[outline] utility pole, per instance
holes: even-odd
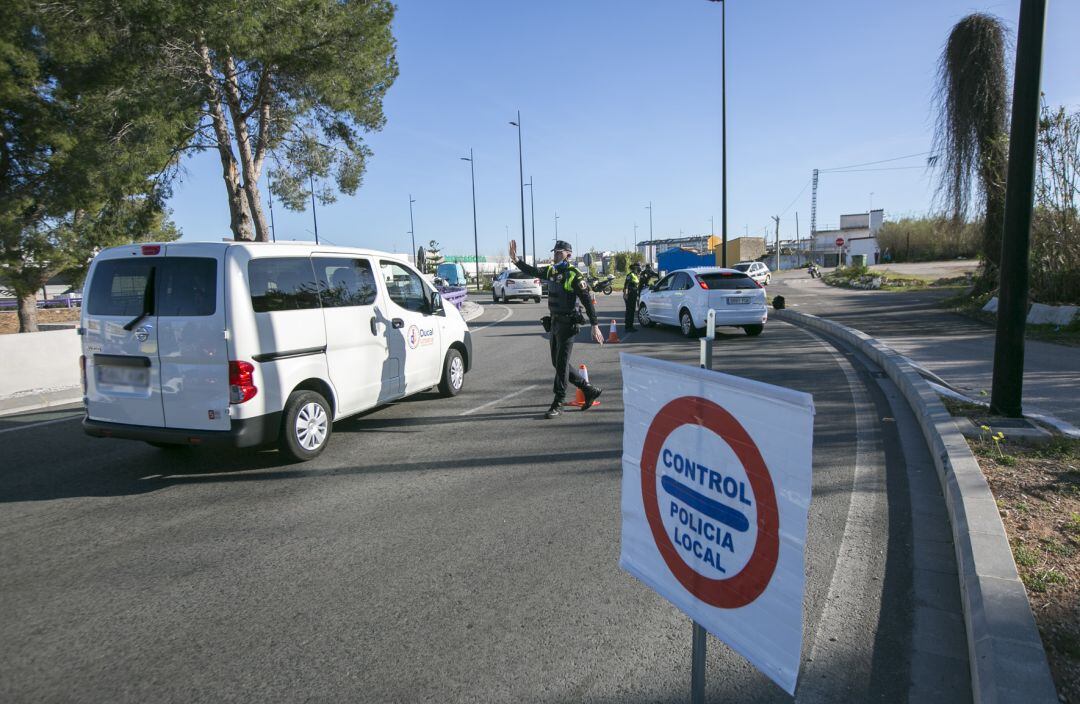
[[[530,211],[531,227],[532,243],[534,254],[534,266],[538,263],[539,259],[535,241],[535,206],[533,186],[534,177],[530,176],[530,180],[528,184],[530,188]]]
[[[527,252],[525,236],[524,195],[523,161],[522,150],[522,137],[520,111],[517,111],[517,121],[511,121],[510,124],[517,127],[519,142],[519,179],[521,206],[521,227],[522,249],[522,260],[527,262]],[[536,260],[534,251],[534,264]]]
[[[649,210],[649,228],[650,236],[649,241],[650,243],[647,252],[653,255],[655,255],[653,240],[653,209],[652,202],[650,199],[648,206],[645,208]],[[649,256],[646,256],[646,262],[648,263],[651,261]]]
[[[470,147],[470,156],[467,158],[463,157],[460,159],[469,161],[470,165],[472,188],[472,199],[474,226],[474,258],[476,281],[476,286],[478,293],[481,289],[481,282],[479,269],[478,236],[475,185],[475,165],[473,153],[473,149]]]
[[[315,242],[318,246],[319,241],[316,210],[313,181],[313,174],[309,171],[309,178],[310,192],[313,211],[313,218]]]
[[[801,238],[799,224],[798,212],[796,211],[795,215],[796,229],[796,240],[797,262],[797,266],[801,264]]]
[[[780,270],[780,251],[779,228],[780,219],[778,215],[771,218],[774,220],[776,229],[775,234],[775,269],[778,273]]]
[[[557,242],[558,238],[558,223],[559,217],[557,213],[557,211],[556,210],[554,215],[555,233],[555,239]]]
[[[1017,39],[1009,155],[1007,172],[998,315],[990,411],[1012,417],[1022,417],[1022,398],[1024,355],[1024,335],[1029,285],[1029,248],[1033,200],[1035,162],[1039,112],[1041,67],[1046,0],[1021,0]]]
[[[268,198],[271,221],[271,229],[272,241],[276,243],[276,228],[274,224],[273,203],[272,192],[271,188],[273,183],[268,179]]]
[[[410,225],[410,234],[411,238],[413,263],[417,264],[417,253],[418,253],[415,242],[413,211],[413,205],[416,201],[412,197],[410,193],[409,195]]]

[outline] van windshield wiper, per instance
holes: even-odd
[[[155,275],[156,271],[156,267],[151,267],[144,291],[142,312],[135,318],[123,326],[123,330],[130,331],[141,321],[146,317],[152,314],[154,307]]]

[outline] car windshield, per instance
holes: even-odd
[[[703,282],[711,290],[758,289],[757,284],[748,276],[744,274],[716,272],[714,273],[699,274],[698,279]]]
[[[535,278],[534,276],[527,274],[523,272],[512,272],[509,277],[513,279],[531,279]]]
[[[736,264],[733,268],[738,271],[744,272],[748,271],[751,265],[744,263],[739,263],[741,264]]]

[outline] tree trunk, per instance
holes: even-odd
[[[36,294],[35,290],[31,290],[29,293],[18,293],[18,309],[19,333],[34,332],[38,332],[37,315]]]
[[[200,42],[199,49],[203,64],[203,77],[208,93],[207,101],[222,166],[222,173],[227,193],[230,212],[230,226],[236,241],[251,241],[255,239],[248,202],[240,182],[236,159],[232,150],[232,139],[222,107],[222,98],[206,44]]]
[[[244,113],[236,77],[237,68],[231,55],[226,57],[225,66],[224,94],[233,124],[243,175],[242,190],[253,221],[255,241],[266,242],[270,239],[266,219],[261,207],[258,185],[259,175],[256,170],[250,135]]]

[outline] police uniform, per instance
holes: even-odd
[[[551,322],[549,343],[552,363],[556,372],[553,386],[554,400],[546,416],[550,418],[558,415],[567,393],[568,383],[582,390],[585,398],[584,408],[588,408],[601,393],[600,389],[587,383],[573,367],[570,359],[575,338],[586,316],[590,325],[598,325],[596,314],[585,275],[571,264],[559,265],[552,264],[538,268],[520,260],[514,263],[524,273],[548,280],[548,305]],[[556,249],[571,250],[568,243],[560,241],[556,245]],[[584,315],[576,308],[579,301],[584,309]]]
[[[624,329],[628,332],[635,330],[635,319],[641,288],[641,281],[639,276],[632,265],[630,272],[626,276],[623,292],[625,307]]]

